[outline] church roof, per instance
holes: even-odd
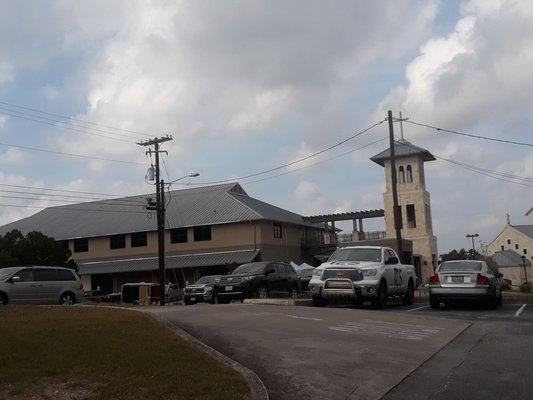
[[[396,158],[409,157],[407,156],[420,155],[423,161],[434,161],[435,157],[427,150],[412,144],[405,140],[401,142],[396,140],[395,144],[395,154]],[[373,161],[382,166],[384,166],[384,161],[390,159],[390,147],[389,149],[384,150],[378,154],[369,159]]]

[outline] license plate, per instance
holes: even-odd
[[[225,286],[225,291],[232,291],[233,290],[233,286]]]
[[[190,300],[194,302],[195,300],[196,302],[196,298],[195,297],[191,297],[191,299]]]
[[[451,282],[454,283],[462,283],[464,282],[464,278],[461,276],[452,276],[451,278]]]

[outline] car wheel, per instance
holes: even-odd
[[[386,282],[382,280],[379,285],[379,287],[376,296],[377,296],[373,303],[374,308],[378,309],[382,309],[386,306],[387,298],[387,286]]]
[[[75,304],[75,298],[73,294],[67,292],[62,295],[60,299],[60,303],[61,305],[65,305],[67,306]]]
[[[430,300],[429,298],[430,303],[430,307],[433,309],[439,309],[440,307],[440,302],[436,299],[431,296],[430,295]]]
[[[414,285],[412,280],[410,280],[408,286],[407,291],[402,297],[402,304],[405,305],[412,305],[414,302]]]
[[[257,290],[256,294],[258,299],[266,299],[270,296],[269,295],[267,288],[264,286],[260,286]]]
[[[6,295],[2,293],[0,293],[0,306],[4,306],[8,304],[8,299]]]
[[[298,292],[296,288],[292,288],[290,292],[290,298],[295,299],[299,298],[298,297]]]
[[[493,310],[497,309],[499,301],[499,299],[496,294],[496,290],[494,293],[494,294],[489,300],[487,304],[487,308],[491,310]]]
[[[327,300],[323,299],[319,297],[313,297],[312,300],[313,306],[316,307],[324,307],[328,304]]]

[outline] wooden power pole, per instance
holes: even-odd
[[[158,247],[159,275],[159,304],[164,307],[165,303],[165,285],[166,281],[165,272],[165,245],[164,241],[165,221],[165,206],[164,185],[164,181],[160,179],[159,153],[168,153],[165,151],[160,150],[160,144],[172,140],[172,136],[164,136],[137,143],[142,146],[154,146],[154,150],[150,149],[146,153],[151,155],[153,152],[155,156],[155,175],[156,197],[155,205],[149,203],[146,208],[149,210],[155,210],[157,215]]]
[[[390,145],[390,153],[391,175],[392,192],[393,208],[393,213],[394,225],[396,236],[398,255],[400,258],[400,262],[403,262],[404,255],[403,254],[403,244],[401,234],[401,225],[399,209],[399,205],[397,189],[397,176],[396,165],[395,144],[393,124],[393,119],[392,112],[390,109],[388,112],[389,137]]]

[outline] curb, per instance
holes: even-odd
[[[92,305],[80,305],[83,307],[106,308],[135,311],[147,316],[164,325],[165,327],[190,344],[204,352],[212,358],[229,367],[232,368],[242,375],[249,387],[254,400],[269,400],[269,396],[264,384],[255,372],[246,367],[234,360],[228,357],[204,343],[173,323],[159,316],[153,314],[142,309],[127,307]]]

